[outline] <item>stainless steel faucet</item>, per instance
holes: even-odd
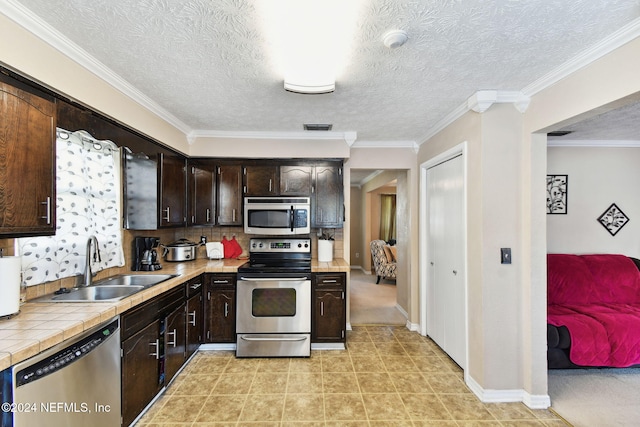
[[[85,286],[90,286],[92,283],[92,279],[94,275],[91,269],[91,252],[92,242],[96,248],[93,254],[93,261],[101,261],[100,253],[99,248],[99,244],[96,236],[93,235],[89,237],[87,242],[86,253],[86,259],[84,275],[82,285]]]

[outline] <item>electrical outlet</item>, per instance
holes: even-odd
[[[512,260],[511,253],[511,248],[501,248],[501,264],[511,264]]]
[[[355,253],[355,258],[358,259],[360,255],[359,253]]]

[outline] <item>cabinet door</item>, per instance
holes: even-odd
[[[189,167],[189,202],[190,210],[188,224],[193,226],[206,225],[215,225],[215,175],[213,171],[207,170],[193,166]]]
[[[161,389],[159,373],[159,363],[161,350],[160,345],[160,321],[156,320],[143,329],[122,342],[122,409],[123,425],[127,426],[134,420]]]
[[[165,155],[161,153],[159,165],[159,180],[160,184],[159,191],[159,223],[160,227],[169,227],[182,226],[186,225],[186,166],[185,161],[182,157]]]
[[[187,337],[186,358],[189,358],[198,348],[201,342],[203,342],[203,307],[202,294],[197,294],[188,299],[187,304],[187,322],[186,329]]]
[[[303,196],[311,196],[313,178],[313,166],[280,166],[280,195]]]
[[[36,95],[27,87],[22,90],[3,81],[10,78],[2,76],[0,80],[0,236],[4,237],[24,235],[51,235],[55,233],[55,126],[55,102],[52,98],[46,99]]]
[[[343,193],[342,168],[338,166],[315,166],[315,178],[314,195],[312,198],[312,227],[320,228],[324,227],[339,228],[343,226],[344,209],[343,202]]]
[[[235,276],[231,275],[213,275],[207,275],[207,282],[205,304],[205,342],[216,343],[228,343],[235,342],[236,300]]]
[[[254,165],[244,167],[245,187],[244,196],[263,196],[278,195],[278,167],[274,165]]]
[[[167,316],[165,323],[164,341],[165,349],[164,372],[165,374],[164,383],[168,384],[182,366],[185,360],[186,352],[186,304],[184,303]]]
[[[218,189],[218,198],[217,202],[218,210],[218,225],[242,225],[242,167],[239,165],[226,165],[218,167],[217,181]]]
[[[345,342],[345,337],[346,323],[345,274],[333,274],[323,275],[319,274],[315,276],[313,293],[314,299],[312,310],[313,321],[312,324],[312,341],[317,342]]]

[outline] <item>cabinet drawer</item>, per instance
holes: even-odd
[[[345,284],[345,273],[338,273],[336,274],[315,274],[313,277],[315,287],[330,288],[342,288]]]
[[[210,286],[224,288],[234,288],[236,285],[237,278],[235,274],[225,274],[211,273],[207,273],[206,276],[205,283]]]
[[[189,280],[186,284],[186,292],[187,298],[197,295],[201,293],[204,286],[204,274],[196,277]]]
[[[162,317],[175,309],[185,301],[185,286],[179,286],[144,303],[125,313],[121,317],[121,339],[124,340],[137,332],[160,317]]]

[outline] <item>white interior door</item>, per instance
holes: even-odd
[[[427,170],[428,241],[427,246],[427,332],[431,338],[461,366],[465,367],[466,357],[466,302],[464,252],[464,165],[462,156],[457,156]]]

